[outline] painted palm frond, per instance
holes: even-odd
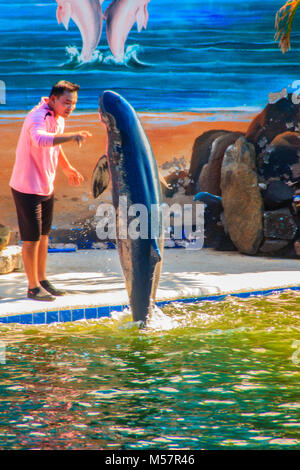
[[[290,48],[290,35],[292,27],[293,20],[296,12],[300,4],[300,0],[288,0],[283,6],[276,14],[275,23],[275,27],[276,31],[275,36],[275,41],[279,41],[279,46],[282,52],[283,53],[287,52]]]

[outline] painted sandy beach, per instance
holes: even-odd
[[[205,113],[154,113],[146,112],[138,114],[149,140],[159,168],[165,176],[183,166],[188,170],[190,161],[194,140],[205,131],[215,129],[235,130],[243,132],[247,130],[254,113],[235,111],[219,113],[209,111]],[[99,121],[98,112],[93,114],[75,114],[69,118],[66,124],[66,131],[73,131],[83,129],[89,130],[93,135],[81,149],[72,144],[65,145],[64,149],[72,165],[79,170],[86,180],[80,187],[70,187],[63,173],[58,170],[56,181],[56,201],[54,225],[61,228],[75,226],[77,222],[81,222],[94,216],[96,203],[91,194],[91,178],[94,167],[99,157],[106,153],[106,130]],[[1,135],[6,144],[0,148],[0,164],[2,169],[0,177],[0,223],[8,225],[12,231],[17,231],[17,224],[15,210],[8,183],[14,162],[16,145],[25,114],[18,112],[4,115],[0,115]],[[106,195],[110,194],[108,189]]]

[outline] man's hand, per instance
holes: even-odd
[[[87,138],[92,137],[92,134],[88,131],[77,131],[79,132],[71,133],[66,133],[59,135],[55,136],[53,140],[53,145],[60,145],[68,142],[75,141],[78,143],[79,147],[81,147],[82,143],[84,143]]]
[[[73,140],[74,139],[77,143],[80,148],[82,145],[88,137],[92,137],[92,134],[88,131],[79,131],[78,133],[74,134]]]
[[[80,183],[84,181],[84,179],[82,175],[73,167],[70,165],[69,167],[65,168],[62,169],[63,172],[67,177],[70,185],[74,185],[75,186],[80,185]]]

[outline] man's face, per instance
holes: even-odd
[[[59,97],[57,97],[53,95],[50,97],[49,102],[50,107],[52,108],[56,116],[60,116],[64,118],[67,118],[72,112],[76,107],[78,95],[77,92],[72,92],[66,91]]]

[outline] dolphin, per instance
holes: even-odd
[[[56,0],[58,5],[56,13],[58,24],[62,23],[68,31],[69,22],[71,17],[79,28],[82,38],[83,44],[80,59],[84,62],[89,61],[100,40],[102,31],[103,16],[101,4],[102,4],[104,0]]]
[[[148,13],[147,6],[150,0],[114,0],[105,11],[104,16],[106,20],[106,30],[107,40],[111,51],[117,60],[122,60],[124,53],[124,47],[128,34],[136,21],[139,33],[143,28],[146,29],[149,15]]]
[[[147,317],[151,312],[155,304],[156,291],[158,286],[161,269],[164,245],[161,206],[161,195],[158,169],[148,140],[140,121],[131,105],[121,96],[114,92],[107,90],[100,96],[100,118],[106,127],[108,139],[107,153],[99,159],[93,172],[92,185],[94,197],[96,197],[105,190],[111,180],[112,188],[112,199],[116,215],[116,239],[119,256],[134,321],[146,324]],[[127,198],[129,209],[134,203],[146,209],[146,228],[147,233],[134,239],[130,236],[129,229],[126,237],[120,235],[123,224],[128,228],[135,217],[129,216],[130,210],[126,211],[125,218],[120,202],[120,196]],[[106,176],[106,170],[110,175],[109,181]],[[106,167],[106,157],[108,162]]]

